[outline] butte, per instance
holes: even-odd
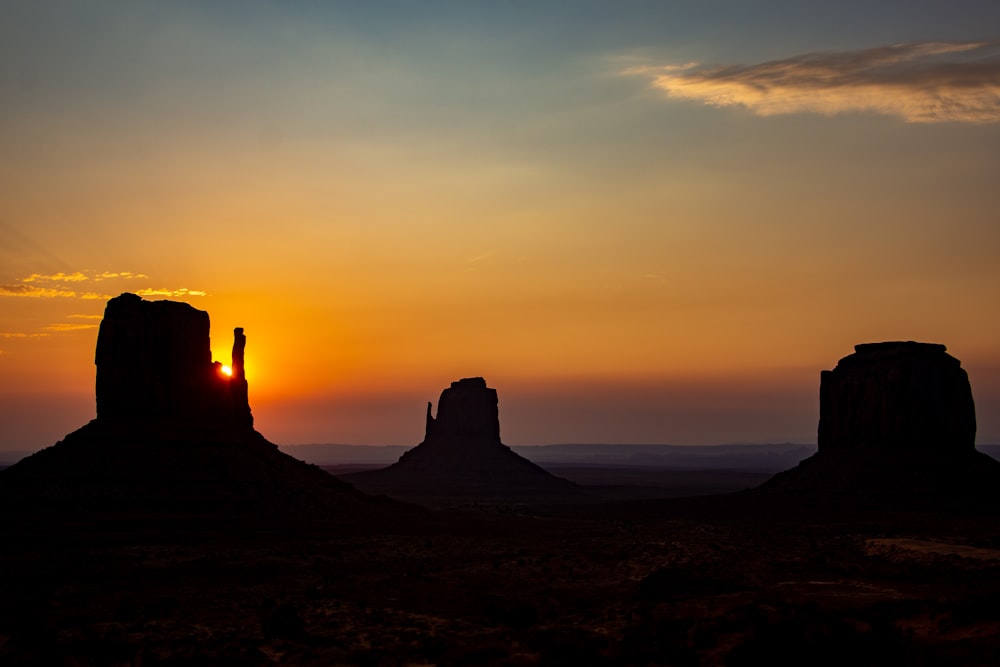
[[[555,476],[517,454],[501,442],[497,393],[481,376],[452,382],[441,394],[436,418],[431,413],[432,404],[428,403],[425,436],[420,444],[404,453],[398,462],[384,469],[351,474],[342,476],[363,491],[382,494],[418,502],[437,504],[443,499],[477,500],[481,499],[535,502],[573,498],[579,494],[579,488],[568,480]]]
[[[790,470],[778,474],[757,490],[764,495],[793,496],[802,500],[911,509],[969,509],[1000,506],[1000,463],[975,449],[976,417],[970,382],[958,359],[947,354],[945,345],[907,341],[860,344],[832,370],[821,372],[818,452]]]
[[[242,328],[235,329],[230,376],[222,372],[221,363],[211,361],[208,314],[183,302],[145,300],[126,292],[107,303],[96,346],[96,418],[53,445],[0,472],[0,495],[10,511],[51,511],[54,515],[171,516],[293,517],[350,523],[417,509],[366,496],[322,470],[283,453],[253,428],[244,363],[246,340]]]

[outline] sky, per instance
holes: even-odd
[[[969,373],[977,408],[979,444],[1000,442],[1000,5],[992,0],[601,2],[575,1],[408,2],[0,0],[0,451],[47,447],[95,416],[93,351],[105,302],[122,292],[186,301],[211,314],[213,357],[228,362],[234,326],[246,329],[250,399],[257,429],[275,443],[417,444],[427,407],[452,380],[482,375],[499,392],[502,439],[508,444],[816,442],[819,376],[864,341],[909,340],[943,343]]]

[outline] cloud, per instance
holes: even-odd
[[[35,273],[12,284],[0,284],[0,296],[35,298],[73,298],[87,301],[94,300],[108,301],[114,295],[93,291],[80,292],[66,288],[69,283],[75,283],[148,279],[146,274],[127,272],[100,272],[87,271],[83,272],[44,274]],[[68,320],[79,320],[52,323],[41,327],[41,331],[33,332],[0,332],[0,339],[26,339],[39,338],[98,328],[102,315],[77,313],[60,315]],[[173,289],[163,288],[145,288],[132,291],[140,296],[171,297],[206,297],[208,292],[186,288]]]
[[[872,112],[921,123],[944,122],[986,123],[1000,122],[1000,41],[961,43],[929,42],[901,44],[858,51],[808,54],[755,65],[717,66],[704,67],[696,64],[631,67],[624,73],[651,77],[653,86],[671,97],[699,101],[715,107],[743,106],[762,116],[798,113],[818,113],[826,115],[854,112]]]
[[[28,297],[33,298],[43,298],[76,297],[75,291],[52,288],[37,287],[32,285],[23,284],[4,285],[0,285],[0,296]]]
[[[76,272],[69,274],[61,272],[49,275],[39,274],[33,274],[26,278],[22,279],[22,283],[30,283],[40,281],[51,282],[77,282],[89,280],[89,277],[81,272]]]
[[[148,275],[139,273],[127,272],[104,272],[94,276],[94,281],[99,281],[107,279],[123,279],[127,280],[134,279],[144,279],[149,277]]]
[[[85,300],[107,300],[112,298],[112,294],[90,291],[80,293],[63,287],[57,284],[90,281],[99,282],[107,280],[127,280],[148,279],[149,275],[132,272],[78,272],[73,273],[33,274],[14,284],[0,285],[0,297],[6,296],[44,298],[79,298]],[[187,288],[173,289],[162,288],[158,289],[145,288],[134,292],[141,296],[188,297],[207,296],[206,292]]]
[[[11,338],[26,338],[45,337],[50,334],[44,333],[34,333],[12,332],[0,332],[0,338],[10,339]]]
[[[207,296],[206,292],[198,290],[191,290],[187,288],[173,289],[173,290],[164,288],[154,289],[148,288],[135,291],[138,296],[164,296],[173,297],[196,296]]]
[[[45,330],[57,332],[65,332],[97,328],[98,324],[67,323],[55,323],[44,327]]]

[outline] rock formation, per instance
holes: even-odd
[[[241,327],[235,330],[231,377],[221,373],[221,364],[211,361],[208,314],[185,303],[166,301],[148,302],[128,293],[109,300],[99,332],[95,360],[97,368],[97,418],[53,445],[0,472],[0,505],[36,508],[50,507],[58,512],[88,510],[151,513],[157,516],[225,511],[243,516],[306,516],[344,522],[413,515],[414,509],[368,497],[323,471],[283,453],[253,428],[244,365],[246,338]]]
[[[855,345],[855,353],[841,359],[833,370],[821,372],[818,452],[795,468],[779,474],[762,487],[762,491],[789,490],[813,495],[830,493],[853,494],[870,499],[877,497],[905,502],[938,502],[943,498],[974,497],[981,499],[996,496],[1000,481],[1000,463],[975,450],[976,413],[969,380],[958,359],[947,354],[945,345],[907,341]]]
[[[235,330],[231,377],[221,373],[221,363],[212,362],[208,314],[182,302],[162,301],[148,302],[133,294],[126,293],[108,301],[99,332],[95,360],[97,369],[96,392],[98,418],[117,420],[162,420],[206,424],[252,427],[253,422],[248,401],[244,362],[245,337],[241,328]]]
[[[553,475],[514,452],[501,442],[497,391],[488,386],[482,377],[458,380],[443,391],[438,402],[437,418],[431,414],[432,405],[428,404],[425,437],[419,445],[403,454],[398,462],[385,469],[343,476],[364,491],[411,499],[423,500],[429,497],[499,498],[550,497],[576,495],[577,487],[568,481]]]
[[[452,468],[464,468],[470,465],[487,466],[498,463],[495,459],[498,454],[501,461],[521,460],[534,466],[501,443],[499,428],[498,396],[496,390],[488,387],[484,379],[480,377],[464,379],[454,382],[442,392],[438,402],[438,414],[436,418],[431,413],[432,404],[428,403],[424,441],[419,446],[404,453],[400,460],[411,466],[428,466],[433,469]]]
[[[835,369],[821,372],[818,440],[819,452],[855,449],[903,453],[915,451],[948,455],[973,451],[976,430],[975,410],[969,380],[959,361],[946,353],[945,345],[910,342],[884,342],[854,346],[857,352],[840,360]]]
[[[488,388],[484,378],[479,377],[463,379],[452,383],[450,387],[444,390],[439,398],[437,419],[431,415],[432,403],[428,403],[425,441],[464,438],[481,438],[496,442],[500,442],[500,435],[498,409],[498,398],[496,389]]]

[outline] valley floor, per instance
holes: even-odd
[[[5,539],[0,550],[0,663],[7,665],[523,665],[994,664],[1000,652],[1000,521],[991,516],[859,512],[815,514],[789,506],[771,511],[738,495],[697,500],[641,500],[626,504],[583,505],[571,514],[494,503],[476,510],[440,512],[405,527],[342,530],[318,517],[301,517],[280,525],[260,525],[249,519],[61,520],[9,511],[4,514]]]

